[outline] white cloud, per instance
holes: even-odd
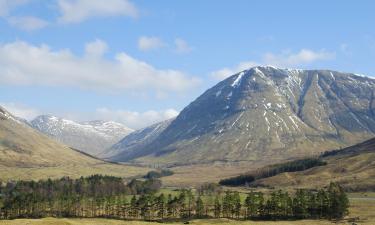
[[[23,30],[30,31],[40,29],[46,27],[49,23],[46,21],[42,19],[36,17],[30,16],[27,16],[23,17],[10,17],[9,16],[8,21],[11,25]]]
[[[36,116],[40,115],[40,111],[36,109],[26,106],[25,105],[11,102],[6,102],[8,103],[0,103],[0,106],[4,107],[4,108],[12,114],[18,117],[28,120],[34,119]]]
[[[163,44],[163,41],[157,37],[151,37],[143,36],[138,39],[138,48],[143,51],[147,51],[161,48],[165,46],[166,46],[164,42]]]
[[[236,73],[247,69],[255,66],[264,65],[271,65],[283,68],[295,67],[298,66],[304,66],[318,61],[333,60],[337,55],[333,52],[329,52],[325,50],[315,51],[307,49],[303,49],[296,53],[286,51],[280,54],[269,53],[263,54],[261,61],[245,61],[238,64],[238,65],[231,68],[225,68],[212,72],[211,75],[214,79],[220,80],[224,79]]]
[[[282,67],[296,66],[309,64],[315,62],[315,61],[330,60],[335,58],[335,53],[328,52],[325,50],[315,51],[307,49],[303,49],[296,53],[291,52],[287,52],[280,54],[266,53],[263,58],[263,62],[273,65],[277,66]]]
[[[175,51],[178,53],[185,54],[183,53],[188,53],[192,51],[192,47],[190,47],[186,41],[180,38],[176,38],[175,41]]]
[[[26,4],[31,0],[0,0],[0,16],[3,17],[8,16],[9,12],[18,6]]]
[[[174,109],[168,109],[159,111],[153,110],[142,112],[131,111],[125,110],[113,110],[106,108],[98,108],[95,113],[95,118],[103,120],[112,120],[120,122],[133,129],[139,129],[150,125],[159,122],[175,117],[180,113]]]
[[[249,62],[242,62],[232,68],[223,68],[219,70],[212,72],[211,75],[214,79],[218,80],[222,80],[236,73],[247,69],[252,67],[260,65],[259,63],[251,61],[247,61]]]
[[[82,57],[75,55],[68,50],[60,50],[56,51],[52,50],[46,45],[37,46],[31,45],[25,42],[16,41],[16,42],[0,45],[0,84],[17,85],[67,86],[72,87],[110,92],[133,91],[163,91],[182,92],[198,86],[201,81],[197,78],[189,76],[184,73],[177,70],[165,69],[163,70],[157,69],[147,63],[134,58],[124,52],[117,53],[113,59],[105,59],[101,57]],[[86,55],[95,54],[102,54],[106,48],[106,44],[98,40],[86,45]]]
[[[102,56],[103,54],[107,52],[108,48],[108,47],[107,43],[99,39],[96,39],[95,41],[88,43],[85,46],[85,51],[87,56],[91,56],[98,57]]]
[[[78,23],[86,20],[93,17],[101,17],[124,16],[137,17],[138,11],[136,7],[128,0],[58,0],[58,5],[61,15],[58,19],[62,23]]]

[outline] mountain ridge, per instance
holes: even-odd
[[[102,151],[111,146],[133,131],[132,129],[128,128],[124,125],[113,121],[103,121],[99,120],[82,122],[78,122],[50,115],[40,115],[30,122],[32,127],[56,140],[86,153],[96,156],[102,152]]]
[[[329,70],[315,70],[281,69],[273,67],[254,67],[225,79],[206,91],[194,101],[184,108],[177,118],[151,143],[132,151],[137,153],[129,155],[126,150],[111,159],[117,161],[130,161],[146,163],[186,163],[203,162],[211,160],[264,160],[268,158],[278,161],[290,158],[317,154],[328,149],[344,147],[369,138],[375,133],[374,101],[375,79],[350,73],[345,73]]]

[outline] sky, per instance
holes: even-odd
[[[41,114],[48,114],[79,121],[85,121],[97,119],[118,121],[133,129],[138,129],[160,121],[174,117],[186,106],[206,90],[221,80],[242,70],[259,65],[271,65],[283,68],[318,69],[329,69],[375,76],[375,2],[370,0],[352,1],[333,0],[329,1],[265,0],[204,0],[161,0],[157,1],[139,0],[0,0],[0,105],[16,115],[29,120]]]

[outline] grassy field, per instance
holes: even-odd
[[[0,221],[0,225],[82,225],[146,225],[161,224],[159,223],[146,222],[138,221],[127,221],[103,219],[64,219],[47,218],[43,219],[28,219],[8,220]],[[337,222],[325,220],[309,220],[287,221],[236,221],[224,219],[212,219],[210,220],[196,220],[190,221],[190,224],[201,225],[219,224],[228,225],[276,225],[321,225],[344,224],[352,224],[348,219]],[[375,198],[365,196],[372,196],[374,193],[368,194],[352,195],[356,197],[351,198],[351,205],[349,218],[359,217],[359,220],[354,223],[363,225],[361,224],[375,225]],[[176,222],[174,223],[167,223],[171,225],[184,224],[181,222]]]
[[[54,179],[60,178],[64,176],[68,176],[72,178],[78,178],[82,176],[88,176],[96,174],[109,175],[128,178],[145,174],[150,170],[149,168],[132,166],[126,165],[121,165],[106,163],[99,162],[88,166],[86,165],[82,166],[77,164],[78,165],[72,165],[49,167],[30,167],[26,168],[20,167],[10,167],[0,166],[0,180],[28,180],[32,179],[36,180],[49,178]]]

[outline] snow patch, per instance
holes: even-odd
[[[242,78],[245,73],[246,72],[240,72],[237,76],[237,77],[231,85],[233,87],[237,87],[240,83]]]

